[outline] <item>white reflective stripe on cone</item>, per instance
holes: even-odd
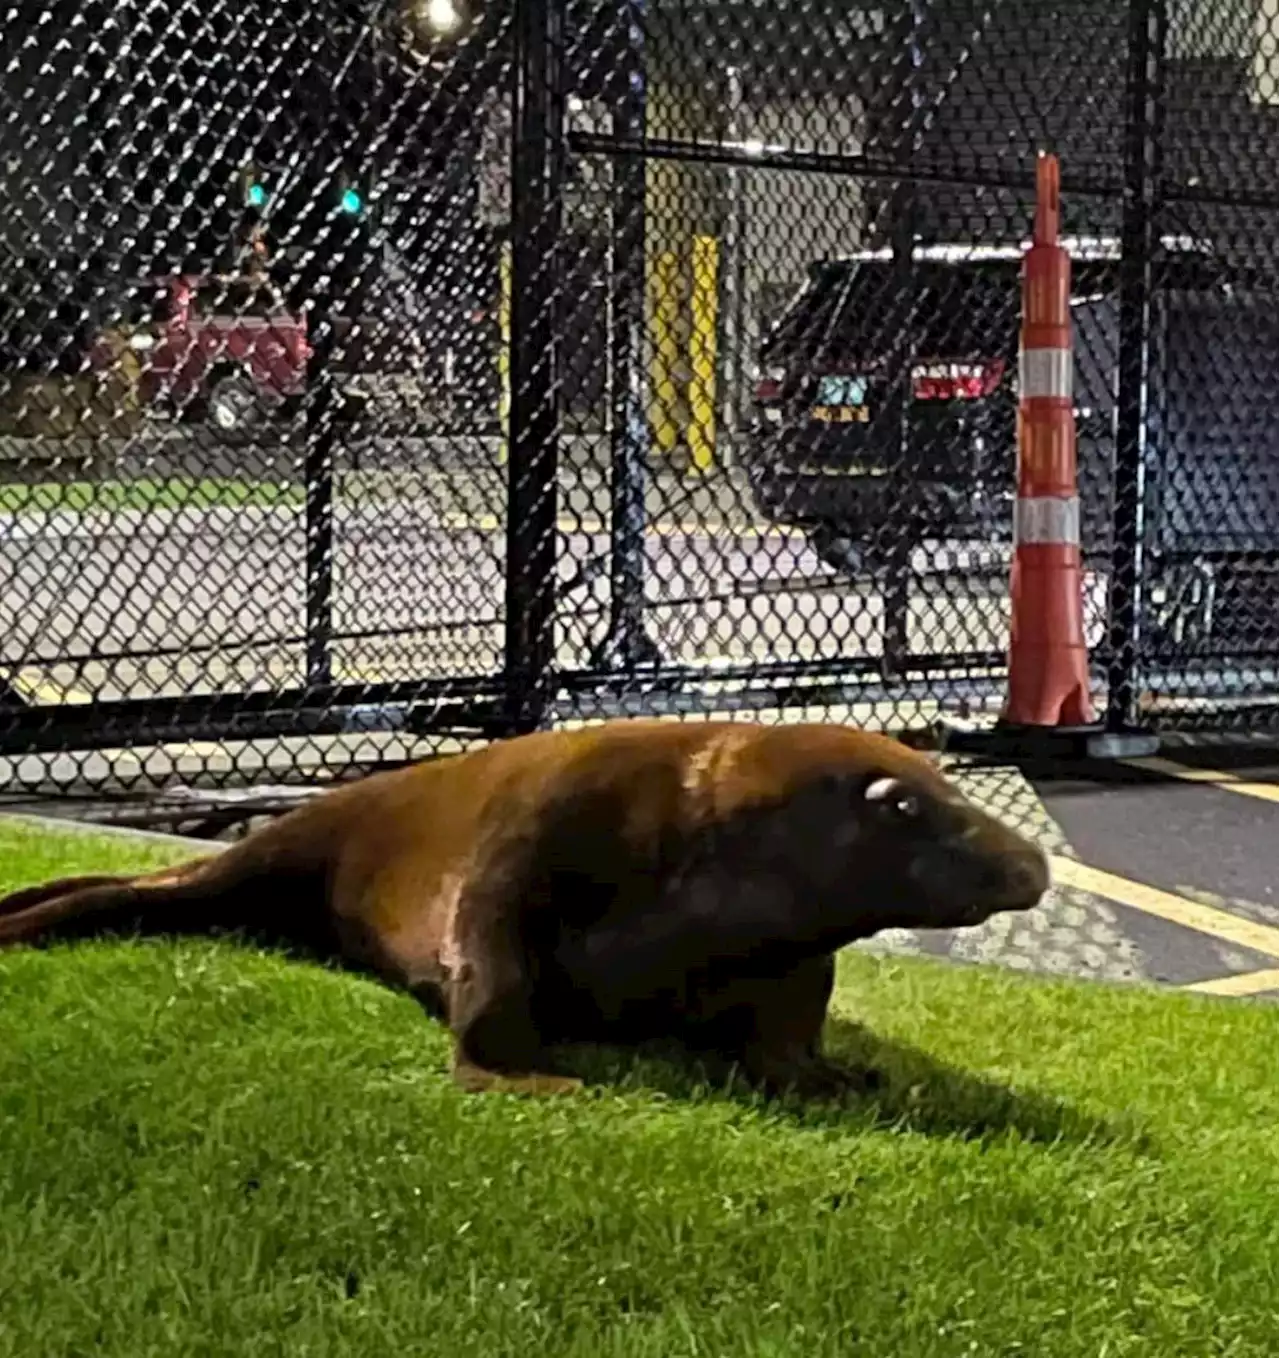
[[[1019,358],[1019,398],[1026,399],[1040,397],[1071,398],[1073,388],[1073,354],[1069,348],[1020,349]]]
[[[1020,545],[1080,545],[1080,515],[1078,498],[1045,497],[1041,498],[1020,498],[1015,503],[1014,529],[1016,543]]]

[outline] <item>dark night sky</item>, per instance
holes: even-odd
[[[333,0],[307,4],[252,0],[210,4],[204,0],[84,0],[57,13],[47,5],[23,4],[0,36],[0,54],[19,63],[6,78],[5,101],[20,137],[25,124],[47,120],[89,153],[89,174],[70,192],[120,214],[115,236],[137,237],[145,248],[198,248],[209,233],[225,232],[227,211],[237,205],[236,171],[252,157],[277,181],[287,166],[296,184],[287,209],[297,216],[311,200],[331,194],[333,161],[391,183],[426,182],[445,173],[450,156],[465,155],[479,89],[495,79],[484,34],[456,46],[449,59],[421,72],[399,54],[390,40],[372,41],[366,31],[368,6]],[[86,70],[78,89],[73,73],[78,65]]]
[[[244,220],[237,171],[251,157],[261,165],[272,196],[270,228],[280,278],[293,299],[325,300],[326,278],[364,277],[380,257],[382,238],[393,242],[428,311],[435,296],[451,314],[487,288],[491,246],[475,233],[472,178],[477,96],[501,78],[501,59],[483,31],[425,70],[366,39],[349,62],[368,10],[337,0],[305,5],[258,0],[212,5],[206,0],[83,0],[59,9],[24,3],[0,33],[0,64],[11,64],[0,100],[0,164],[10,166],[0,197],[11,225],[17,212],[27,223],[0,237],[0,348],[66,353],[65,333],[79,330],[89,313],[140,275],[221,267]],[[376,212],[358,220],[333,212],[341,187],[332,174],[335,160],[363,178],[366,202],[375,189]],[[282,261],[278,248],[288,239],[297,247]]]

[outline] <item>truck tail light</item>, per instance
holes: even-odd
[[[930,363],[918,365],[912,372],[913,396],[914,400],[975,400],[991,395],[999,386],[1007,366],[1003,359],[982,362]]]
[[[758,378],[755,389],[755,400],[760,403],[767,404],[778,401],[782,395],[782,388],[786,375],[786,370],[781,367],[772,367],[765,370]]]

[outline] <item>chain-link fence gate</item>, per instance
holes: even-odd
[[[994,719],[1003,695],[1014,479],[1019,265],[1030,226],[1036,150],[1059,154],[1071,256],[1087,625],[1107,725],[1272,726],[1277,688],[1276,0],[1077,0],[1065,5],[918,0],[896,6],[551,0],[336,0],[307,7],[82,1],[14,5],[3,36],[0,298],[0,778],[10,787],[316,775],[551,722],[626,712],[796,711],[909,730],[950,712]]]

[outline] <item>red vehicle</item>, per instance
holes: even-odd
[[[270,419],[293,418],[305,389],[309,348],[304,314],[290,310],[278,290],[264,277],[179,275],[145,282],[124,310],[114,343],[105,332],[92,345],[90,363],[97,371],[118,363],[121,343],[137,358],[140,370],[137,381],[142,403],[166,410],[181,419],[211,422],[224,435],[244,433]]]

